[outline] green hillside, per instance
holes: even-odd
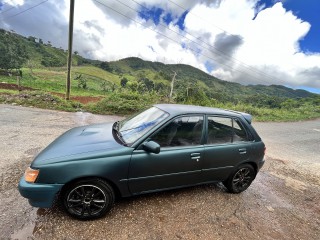
[[[157,81],[158,79],[167,80],[168,85],[173,77],[173,72],[177,72],[176,80],[187,83],[192,83],[196,81],[203,83],[202,86],[210,97],[219,96],[223,95],[226,98],[230,100],[241,96],[254,95],[259,94],[271,96],[293,98],[302,98],[314,96],[314,94],[304,90],[296,90],[280,85],[273,85],[269,86],[263,85],[252,85],[246,86],[236,83],[229,82],[221,80],[198,69],[188,65],[182,64],[165,64],[158,62],[145,61],[135,57],[131,57],[117,61],[109,62],[109,65],[113,72],[122,74],[135,75],[143,70],[148,76],[153,76],[153,81]]]
[[[74,103],[61,100],[65,92],[67,51],[52,46],[50,42],[46,43],[34,37],[24,37],[17,34],[0,29],[0,102],[35,106],[47,108],[70,110],[84,109],[91,112],[125,114],[137,111],[155,103],[165,102],[200,105],[232,109],[251,113],[259,120],[296,120],[320,117],[320,95],[311,93],[304,90],[296,90],[280,85],[250,85],[246,86],[221,80],[198,69],[184,64],[166,64],[158,62],[145,61],[136,57],[130,57],[116,61],[106,62],[95,60],[85,59],[76,52],[73,54],[72,67],[71,93]],[[170,97],[171,83],[175,73],[175,79],[172,97]],[[37,92],[29,92],[33,89]]]
[[[252,95],[256,95],[292,98],[302,98],[315,96],[311,93],[303,90],[295,90],[283,86],[273,85],[269,86],[261,85],[252,85],[246,86],[236,83],[223,81],[198,69],[188,65],[182,64],[165,64],[158,62],[145,61],[135,57],[126,58],[118,61],[107,62],[85,59],[77,54],[73,54],[73,66],[77,66],[72,71],[101,79],[104,79],[120,87],[121,79],[125,78],[134,85],[142,82],[151,81],[154,87],[163,88],[169,88],[173,76],[173,72],[176,72],[176,94],[180,89],[197,88],[204,92],[207,97],[216,99],[222,101],[235,101],[239,98]],[[26,37],[0,29],[0,43],[6,39],[11,43],[16,42],[25,49],[29,59],[22,65],[26,68],[35,69],[42,68],[60,68],[66,66],[67,56],[67,51],[52,46],[50,42],[46,43],[35,37]],[[180,98],[184,98],[183,94],[180,92]],[[93,70],[92,66],[98,67]]]
[[[40,39],[36,39],[38,38],[30,36],[28,37],[24,37],[16,33],[9,32],[2,29],[0,29],[0,43],[5,43],[16,44],[22,47],[26,50],[28,57],[28,61],[23,65],[30,67],[36,68],[47,67],[61,67],[66,65],[67,61],[67,51],[63,49],[52,46],[50,42],[45,43]],[[88,62],[82,57],[78,55],[74,55],[73,60],[73,65],[77,65]]]

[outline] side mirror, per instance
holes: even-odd
[[[145,151],[157,154],[160,152],[160,145],[157,143],[153,141],[151,141],[143,143],[143,148]]]

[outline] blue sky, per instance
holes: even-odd
[[[320,17],[319,19],[320,11],[320,0],[288,0],[284,1],[266,0],[259,0],[258,6],[264,7],[260,10],[271,7],[277,2],[282,2],[285,9],[293,12],[293,14],[304,21],[311,23],[311,27],[308,33],[300,42],[300,46],[303,51],[308,52],[320,52]],[[170,23],[175,20],[170,13],[166,13],[163,17],[164,9],[157,7],[147,8],[141,7],[139,11],[139,16],[146,20],[152,20],[158,26],[161,17],[166,24]],[[175,23],[181,28],[179,29],[184,29],[184,21],[185,17],[188,12],[186,11],[179,17],[179,21]]]
[[[320,93],[320,23],[318,15],[320,11],[320,1],[314,0],[285,0],[281,1],[269,0],[201,0],[197,1],[183,0],[76,0],[74,36],[74,49],[84,56],[90,58],[110,61],[132,56],[140,57],[146,60],[163,62],[169,64],[183,63],[191,65],[209,73],[223,80],[237,82],[244,84],[276,84],[305,89]],[[34,8],[33,7],[44,0],[2,0],[0,4],[0,28],[11,30],[26,36],[34,36],[50,42],[55,46],[67,48],[67,41],[69,0],[49,0]],[[18,15],[13,15],[30,8],[32,9]]]
[[[291,11],[296,17],[311,24],[311,27],[307,35],[300,39],[299,44],[301,51],[307,53],[311,52],[316,53],[320,53],[320,21],[319,17],[320,11],[320,1],[316,0],[288,0],[284,1],[268,0],[259,0],[256,8],[260,10],[257,12],[255,18],[259,13],[259,12],[271,7],[277,2],[282,2],[283,6],[287,11]],[[157,7],[148,8],[142,6],[139,10],[139,16],[147,21],[151,20],[157,25],[162,22],[160,21],[162,19],[165,24],[169,24],[173,22],[182,30],[185,29],[184,25],[184,21],[188,11],[183,12],[177,20],[169,13],[164,14],[164,9]],[[296,88],[301,88],[311,92],[320,93],[320,88],[315,88],[303,86],[299,86]],[[209,61],[205,61],[205,67],[209,72],[213,70],[213,64]]]

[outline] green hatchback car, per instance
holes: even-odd
[[[167,104],[158,104],[138,114],[119,122],[92,125],[73,128],[56,139],[35,158],[21,179],[19,185],[20,194],[29,200],[30,204],[35,207],[50,208],[57,199],[71,216],[81,219],[91,219],[100,217],[107,213],[114,203],[116,196],[125,197],[146,193],[215,182],[222,182],[230,193],[239,193],[247,189],[264,163],[265,145],[251,124],[252,117],[248,114],[239,112],[198,106]]]

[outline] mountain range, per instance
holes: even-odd
[[[241,97],[260,96],[264,96],[282,98],[294,98],[292,99],[312,97],[318,95],[301,89],[296,90],[282,85],[244,85],[237,83],[225,81],[217,78],[194,67],[183,64],[166,64],[159,62],[146,61],[136,57],[131,57],[115,61],[106,62],[97,60],[86,59],[74,51],[73,58],[73,65],[79,69],[82,66],[93,66],[101,68],[109,74],[106,74],[112,78],[125,79],[129,81],[138,81],[142,79],[150,81],[154,84],[161,83],[167,88],[169,88],[174,74],[175,76],[175,84],[181,88],[197,88],[204,92],[207,96],[222,100],[233,101]],[[67,54],[66,50],[52,46],[50,42],[44,43],[42,40],[32,36],[26,37],[0,29],[0,39],[9,38],[9,41],[14,42],[27,52],[28,59],[23,67],[42,68],[55,68],[59,67],[63,68],[66,66]],[[121,81],[116,81],[118,85]]]

